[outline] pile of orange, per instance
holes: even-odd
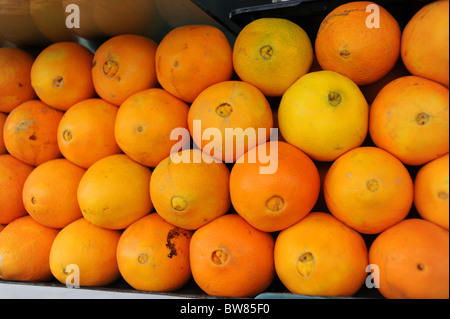
[[[58,281],[65,285],[108,286],[121,278],[134,289],[155,292],[177,292],[192,281],[207,295],[226,297],[254,297],[267,291],[278,280],[287,292],[311,296],[348,297],[375,286],[385,298],[449,298],[449,179],[448,0],[439,0],[422,7],[402,28],[389,11],[372,2],[349,2],[334,9],[322,20],[313,43],[301,26],[283,18],[262,18],[248,24],[237,36],[233,45],[220,29],[205,25],[188,25],[173,29],[158,43],[147,37],[129,34],[113,36],[93,51],[76,42],[58,42],[47,46],[36,57],[19,48],[0,47],[0,279],[20,281]]]

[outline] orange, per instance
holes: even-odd
[[[364,96],[358,86],[350,79],[338,73],[331,71],[319,71],[306,74],[294,83],[283,95],[278,111],[280,132],[287,142],[294,145],[306,153],[316,161],[332,161],[349,150],[362,145],[368,132],[369,108]]]
[[[366,277],[366,267],[368,263],[368,251],[363,237],[357,232],[342,223],[330,214],[321,212],[313,212],[294,225],[280,232],[276,240],[274,251],[275,265],[276,272],[281,281],[289,291],[295,294],[319,296],[342,297],[348,297],[354,295],[362,286]]]
[[[370,135],[375,145],[386,150],[394,155],[407,165],[422,165],[449,152],[449,89],[433,81],[418,76],[405,76],[392,81],[383,88],[377,96],[372,105],[370,111],[369,129]]]
[[[191,269],[194,280],[203,291],[209,295],[215,296],[245,298],[253,297],[266,290],[273,280],[275,275],[273,251],[274,247],[274,240],[271,234],[257,230],[236,214],[228,214],[218,218],[195,231],[191,239],[190,248],[190,255]]]
[[[281,96],[296,80],[309,71],[313,61],[313,50],[311,42],[306,32],[298,25],[286,19],[274,18],[261,18],[251,22],[240,31],[235,42],[233,52],[233,64],[236,72],[240,79],[254,85],[258,88],[267,96]]]
[[[0,233],[5,227],[5,225],[0,225]]]
[[[323,69],[338,72],[350,78],[358,85],[363,85],[375,82],[387,74],[394,66],[400,56],[401,32],[398,22],[385,8],[368,1],[354,1],[339,6],[327,15],[320,25],[315,44],[315,51],[319,63]]]
[[[15,108],[8,116],[5,123],[4,132],[4,140],[5,146],[9,153],[18,159],[32,166],[37,166],[49,160],[57,158],[61,156],[57,141],[57,129],[63,115],[63,112],[54,109],[39,100],[30,100]]]
[[[413,75],[421,76],[435,81],[449,87],[449,1],[435,1],[421,8],[411,19],[406,25],[402,34],[401,57],[407,68]]]
[[[79,182],[85,171],[83,168],[77,166],[66,159],[62,158],[48,161],[35,168],[27,178],[24,184],[22,194],[23,202],[26,210],[36,221],[45,226],[59,229],[64,227],[73,221],[82,217],[81,211],[79,207],[76,194]]]
[[[111,230],[96,226],[90,223],[84,218],[80,218],[63,228],[56,237],[51,248],[49,258],[50,268],[53,275],[57,280],[64,284],[87,286],[105,286],[110,284],[117,280],[120,276],[116,258],[116,251],[121,232],[117,230]]]
[[[237,213],[254,227],[262,231],[273,232],[282,230],[294,224],[306,216],[316,204],[320,190],[320,179],[318,170],[314,163],[305,153],[288,143],[272,141],[258,146],[247,153],[233,166],[230,177],[230,192],[232,204]],[[272,171],[262,172],[263,167],[272,167]],[[261,152],[268,155],[260,156]]]
[[[371,245],[369,252],[369,263],[378,267],[373,274],[379,275],[379,291],[385,298],[392,299],[449,299],[449,231],[430,222],[422,219],[406,219],[380,234]]]
[[[16,48],[5,47],[0,49],[0,74],[3,74],[0,78],[0,112],[9,113],[17,106],[29,100],[36,98],[36,95],[31,85],[30,71],[34,61],[34,57],[24,50]]]
[[[45,103],[57,109],[64,111],[68,110],[72,105],[83,100],[93,97],[95,93],[92,78],[91,70],[93,57],[93,53],[80,44],[73,42],[57,42],[49,46],[42,50],[35,60],[31,70],[31,83],[38,97]]]
[[[95,89],[98,95],[105,100],[116,105],[120,105],[130,96],[140,91],[154,87],[157,85],[155,66],[155,57],[157,45],[154,40],[138,35],[128,34],[113,37],[102,44],[96,51],[93,59],[92,76]]]
[[[384,150],[374,147],[361,147],[352,150],[338,158],[330,167],[325,177],[324,186],[324,195],[326,203],[330,211],[334,216],[345,224],[364,234],[376,234],[401,221],[408,215],[413,203],[413,182],[408,170],[399,160]]]
[[[167,157],[171,153],[172,147],[179,141],[172,136],[172,132],[177,128],[182,129],[187,132],[189,128],[187,122],[189,107],[186,103],[176,98],[162,89],[155,88],[142,91],[133,95],[124,102],[120,107],[115,124],[115,136],[118,144],[123,151],[134,160],[146,166],[152,167],[156,167],[160,161]],[[189,145],[189,140],[183,146]]]
[[[8,224],[17,218],[27,214],[22,201],[22,192],[23,186],[27,178],[32,171],[33,167],[22,162],[8,154],[0,155],[0,190],[1,188],[0,197],[0,224]]]
[[[206,153],[220,160],[227,162],[233,162],[247,151],[257,145],[265,142],[269,139],[273,125],[273,117],[270,105],[263,93],[253,85],[240,81],[225,81],[211,86],[206,89],[195,99],[190,108],[188,118],[189,130],[195,144]]]
[[[232,49],[226,37],[222,31],[216,27],[205,25],[187,25],[175,28],[166,34],[158,46],[156,53],[156,70],[157,78],[161,86],[174,96],[188,103],[192,103],[197,96],[205,89],[213,84],[225,81],[230,80],[233,74]]]
[[[2,154],[6,154],[7,152],[7,150],[4,144],[3,133],[5,122],[6,122],[7,114],[3,113],[0,112],[0,155]]]
[[[117,259],[120,272],[125,281],[137,290],[154,291],[174,291],[179,289],[185,285],[191,277],[189,254],[189,246],[192,232],[176,227],[162,219],[158,214],[153,213],[138,220],[125,229],[120,238],[117,249]]]
[[[79,102],[74,105],[64,114],[58,127],[57,138],[59,149],[64,157],[74,163],[84,168],[88,168],[95,162],[104,157],[120,153],[122,152],[116,141],[114,134],[114,127],[118,111],[118,107],[97,97]]]
[[[191,230],[198,229],[212,220],[225,214],[230,207],[229,182],[230,172],[224,163],[214,162],[211,157],[197,149],[185,150],[177,154],[173,154],[165,159],[153,170],[150,185],[150,195],[156,212],[168,222],[178,227]]]
[[[124,229],[138,219],[149,213],[153,207],[150,197],[149,185],[150,183],[151,171],[146,167],[134,161],[124,154],[116,154],[101,159],[88,168],[80,181],[77,192],[78,203],[86,220],[97,226],[112,229]]]
[[[17,219],[8,224],[0,233],[0,279],[4,280],[27,281],[46,281],[52,279],[49,263],[49,258],[50,252],[53,242],[59,231],[42,225],[38,223],[30,216],[25,216]]]
[[[449,153],[432,161],[421,167],[418,172],[414,181],[414,204],[421,217],[447,229],[449,229]]]

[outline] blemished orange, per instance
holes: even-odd
[[[267,143],[260,145],[246,153],[233,167],[230,176],[230,193],[232,205],[238,214],[254,227],[262,231],[269,232],[279,231],[292,225],[304,218],[312,209],[316,203],[320,192],[320,177],[317,168],[312,160],[303,152],[294,146],[284,142],[271,141]],[[271,171],[261,172],[263,167],[272,167]]]
[[[202,290],[209,295],[214,296],[243,298],[253,297],[266,290],[272,282],[275,276],[274,259],[273,255],[274,245],[274,239],[270,233],[259,231],[246,222],[243,218],[236,214],[227,214],[216,219],[195,231],[191,239],[190,248],[190,261],[192,274],[195,281]]]
[[[204,90],[191,105],[188,116],[189,131],[195,144],[206,153],[226,163],[234,162],[246,152],[258,145],[264,143],[269,139],[274,122],[271,107],[268,101],[261,91],[251,84],[240,81],[225,81],[211,86]]]
[[[395,157],[382,149],[374,147],[361,147],[352,150],[339,157],[330,167],[325,177],[324,186],[324,195],[327,206],[331,213],[339,220],[361,233],[368,234],[378,234],[406,218],[412,206],[413,200],[413,181],[407,168]]]
[[[274,255],[276,272],[281,281],[289,291],[295,294],[334,297],[349,297],[354,295],[362,286],[367,275],[366,270],[368,263],[368,250],[362,235],[344,224],[328,213],[320,212],[313,212],[294,225],[280,232],[275,242]]]
[[[61,158],[48,161],[35,168],[27,178],[23,186],[22,197],[25,208],[31,217],[44,226],[61,229],[77,219],[81,218],[82,214],[77,199],[77,191],[79,182],[86,170],[72,163],[66,159]]]
[[[216,83],[230,80],[233,74],[232,48],[224,33],[219,29],[215,27],[206,25],[187,25],[174,28],[166,34],[158,46],[156,53],[156,72],[158,81],[163,88],[176,97],[188,103],[192,103],[199,94],[208,87]]]
[[[2,154],[6,154],[7,152],[7,150],[4,144],[3,133],[5,122],[6,122],[7,114],[0,112],[0,155]]]
[[[101,159],[89,167],[81,179],[78,187],[77,194],[78,202],[85,219],[95,225],[110,229],[124,229],[138,219],[150,213],[153,207],[150,197],[150,193],[149,189],[151,174],[150,169],[134,161],[124,154],[116,154]]]
[[[424,164],[449,152],[449,90],[441,84],[418,76],[405,76],[392,81],[383,88],[372,103],[369,120],[369,129],[370,135],[375,145],[388,151],[401,160],[404,164],[416,166]]]
[[[349,150],[362,145],[365,140],[368,131],[369,115],[369,107],[364,96],[358,86],[346,76],[332,71],[320,71],[309,73],[303,76],[288,89],[282,97],[278,111],[278,116],[280,132],[286,141],[302,150],[315,160],[320,161],[332,161]]]
[[[40,100],[52,107],[64,111],[68,110],[72,105],[83,100],[94,97],[95,93],[92,77],[91,67],[94,54],[82,45],[74,42],[58,42],[50,45],[40,52],[35,60],[31,69],[31,83],[33,88]]]
[[[54,241],[50,251],[49,260],[51,272],[56,279],[64,284],[86,286],[105,286],[110,284],[117,280],[120,276],[116,256],[117,245],[120,238],[121,232],[116,230],[107,229],[93,225],[83,218],[79,218],[65,227],[59,232]]]
[[[403,221],[381,233],[372,243],[369,252],[369,263],[378,266],[376,273],[379,277],[379,291],[385,298],[392,299],[449,299],[449,231],[429,221],[423,219],[411,218]]]
[[[0,279],[4,280],[25,281],[29,282],[42,281],[49,281],[52,277],[49,264],[49,257],[51,248],[55,238],[59,232],[59,230],[44,226],[35,221],[31,216],[24,216],[14,220],[5,227],[0,233]]]
[[[31,80],[30,76],[31,68],[34,62],[34,57],[26,51],[16,48],[4,47],[0,49],[0,74],[3,74],[0,78],[0,112],[9,113],[17,106],[29,100],[36,98],[36,95],[31,85]]]
[[[30,100],[16,107],[8,116],[5,123],[4,132],[4,140],[5,146],[9,153],[18,159],[32,166],[37,166],[49,160],[57,158],[61,156],[57,141],[57,132],[58,126],[64,113],[49,106],[38,100]]]
[[[224,215],[230,208],[229,178],[230,174],[229,170],[224,163],[214,161],[211,157],[197,149],[187,149],[166,158],[153,170],[150,182],[150,196],[156,212],[168,222],[178,227],[191,230],[197,229],[218,217]]]
[[[157,47],[157,43],[153,40],[143,36],[132,34],[126,34],[113,37],[101,44],[96,51],[93,59],[92,76],[95,90],[100,97],[109,102],[119,106],[129,97],[137,92],[157,86],[157,82],[155,66],[155,56]]]
[[[426,5],[417,12],[406,25],[402,34],[401,57],[407,68],[413,75],[421,76],[435,81],[449,87],[449,1],[442,0],[440,1],[435,1]]]
[[[136,161],[146,166],[155,167],[172,152],[172,148],[180,141],[172,136],[172,132],[176,129],[184,129],[187,133],[188,127],[188,118],[189,106],[184,102],[178,99],[162,89],[156,88],[142,91],[133,95],[121,104],[115,123],[115,137],[118,144],[125,154]],[[189,145],[189,139],[183,145],[184,148]]]
[[[430,221],[449,230],[449,153],[440,157],[426,164],[419,169],[414,181],[414,203],[415,207],[422,218]]]
[[[253,84],[258,88],[267,96],[282,96],[287,89],[299,78],[308,72],[313,62],[313,50],[311,41],[308,35],[299,25],[286,19],[276,18],[261,18],[251,22],[244,27],[239,33],[234,44],[233,55],[233,63],[235,71],[241,80]]]
[[[166,292],[171,291],[175,291],[181,288],[190,280],[191,276],[189,254],[189,248],[192,232],[175,226],[167,222],[156,213],[152,213],[138,220],[125,229],[120,238],[117,249],[117,259],[120,272],[125,281],[137,290]]]
[[[0,193],[0,224],[7,224],[18,218],[27,214],[22,201],[22,194],[23,186],[29,174],[33,171],[34,167],[24,163],[11,155],[7,154],[0,155],[0,189],[2,190]]]
[[[58,146],[63,156],[75,164],[87,169],[93,164],[100,159],[111,155],[123,153],[116,141],[114,133],[115,122],[119,108],[112,104],[99,98],[92,98],[77,103],[65,112],[58,126],[57,137]]]
[[[397,21],[385,8],[372,2],[366,1],[354,1],[341,5],[328,14],[322,22],[317,33],[315,45],[315,51],[319,63],[323,69],[338,72],[350,78],[358,85],[363,85],[375,82],[387,74],[394,66],[400,56],[401,38],[401,30]]]

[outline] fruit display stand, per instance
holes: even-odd
[[[350,2],[343,0],[287,0],[283,1],[269,0],[134,0],[118,1],[98,0],[0,0],[0,47],[10,47],[22,49],[36,56],[45,48],[54,43],[61,42],[75,42],[87,47],[93,54],[106,41],[118,35],[131,34],[147,37],[158,43],[171,31],[181,26],[192,25],[210,25],[222,31],[232,47],[243,28],[251,22],[261,18],[278,18],[290,20],[303,28],[314,44],[320,24],[329,13],[342,4]],[[49,281],[38,282],[6,280],[0,279],[0,299],[186,299],[198,300],[215,299],[223,300],[225,297],[209,295],[202,290],[192,277],[180,288],[170,292],[141,291],[133,288],[124,278],[120,277],[111,284],[94,287],[75,287],[64,284],[54,278]],[[418,10],[434,1],[430,0],[380,0],[375,2],[388,10],[397,21],[402,30]],[[283,283],[276,274],[268,288],[249,299],[263,300],[276,299],[328,299],[321,296],[294,294]],[[336,299],[381,299],[385,297],[373,286],[370,276],[356,293],[350,297],[339,297]],[[311,212],[329,212],[322,186],[318,198]],[[323,186],[325,174],[333,162],[313,160],[320,174],[320,182]],[[373,89],[379,91],[383,85],[389,83],[387,81],[371,87],[361,87],[370,105],[374,98]],[[281,96],[265,96],[275,116],[281,101]],[[405,165],[413,181],[422,165]],[[369,248],[377,236],[377,234],[361,234],[365,244]],[[413,204],[406,219],[422,218]],[[374,146],[373,140],[368,135],[361,146]],[[401,64],[400,73],[406,75],[406,71]],[[236,213],[232,205],[229,210],[231,214]],[[278,235],[278,231],[273,231],[274,238]],[[230,170],[234,164],[227,163]]]

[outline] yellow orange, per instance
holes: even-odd
[[[286,19],[276,18],[261,18],[251,22],[244,27],[239,33],[234,44],[233,55],[233,63],[235,71],[241,80],[253,84],[258,88],[267,96],[281,96],[298,78],[307,73],[311,66],[313,61],[313,50],[311,42],[306,32],[298,25]]]
[[[358,86],[347,77],[332,71],[319,71],[306,74],[294,83],[283,95],[278,111],[279,126],[281,134],[287,142],[299,148],[315,160],[322,161],[332,161],[349,150],[362,145],[368,132],[369,108],[364,96]]]
[[[27,178],[24,184],[22,194],[23,202],[26,210],[36,221],[45,226],[60,229],[72,222],[82,217],[82,215],[76,196],[79,182],[86,170],[72,163],[66,159],[62,158],[48,161],[35,168]]]
[[[111,230],[96,226],[90,223],[84,218],[79,218],[62,229],[55,238],[50,251],[49,260],[51,272],[56,279],[64,284],[87,286],[105,286],[111,284],[120,277],[116,257],[116,251],[121,232],[117,230]]]
[[[124,154],[116,154],[101,159],[88,168],[86,172],[82,177],[78,186],[77,195],[79,205],[86,220],[95,225],[110,229],[124,229],[138,219],[150,213],[153,207],[150,197],[149,184],[150,186],[151,171],[146,167],[134,161]]]
[[[216,218],[225,214],[230,208],[229,178],[230,172],[224,163],[214,161],[211,157],[197,149],[189,149],[168,157],[162,161],[153,171],[150,183],[150,193],[153,205],[157,213],[168,222],[178,227],[191,230],[197,229]]]

